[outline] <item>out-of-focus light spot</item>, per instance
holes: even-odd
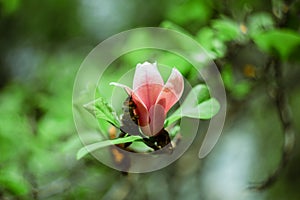
[[[286,13],[289,11],[289,6],[285,4],[283,6],[283,12]]]
[[[84,27],[86,28],[86,30],[97,38],[104,39],[108,37],[121,31],[125,27],[129,26],[132,19],[134,15],[134,9],[133,4],[127,1],[107,0],[97,1],[99,0],[81,0],[81,4],[79,12],[80,18]]]
[[[238,127],[231,129],[230,133],[224,133],[222,139],[213,154],[209,156],[203,169],[203,177],[201,177],[202,184],[206,192],[205,199],[212,200],[212,199],[216,200],[249,199],[259,199],[256,194],[254,194],[247,190],[247,187],[251,178],[251,168],[255,162],[254,163],[255,147],[255,138],[251,136],[251,132],[252,128],[244,124],[238,124]]]
[[[248,29],[247,28],[244,24],[240,24],[240,29],[243,34],[246,34]]]
[[[251,78],[255,78],[256,76],[256,70],[255,66],[254,66],[250,64],[246,64],[243,69],[243,73],[246,77]]]
[[[36,51],[33,47],[27,46],[19,46],[15,48],[13,48],[8,52],[7,53],[5,61],[10,68],[10,72],[13,77],[17,79],[23,80],[27,80],[31,78],[35,73],[37,67],[43,57],[43,55]]]
[[[203,53],[200,53],[196,54],[193,56],[195,60],[201,63],[205,63],[209,61],[209,58],[207,54]]]

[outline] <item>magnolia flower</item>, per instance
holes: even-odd
[[[184,84],[183,77],[177,69],[173,68],[170,76],[165,84],[157,68],[157,63],[152,64],[146,61],[145,63],[137,65],[133,81],[133,87],[132,89],[125,85],[117,83],[110,83],[113,85],[123,87],[130,97],[131,95],[133,100],[136,105],[136,113],[138,116],[138,124],[141,128],[142,132],[147,136],[153,136],[160,132],[163,128],[165,119],[168,111],[180,98],[183,92]]]

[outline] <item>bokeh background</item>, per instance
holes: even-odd
[[[243,0],[239,1],[229,0],[150,0],[47,0],[43,1],[29,0],[0,0],[0,199],[202,199],[206,200],[275,199],[299,200],[300,196],[300,149],[299,145],[300,91],[300,2],[296,0]],[[197,138],[183,157],[164,169],[146,174],[130,174],[126,176],[100,163],[91,156],[76,161],[76,153],[82,146],[77,134],[72,116],[72,90],[77,70],[88,53],[101,41],[121,31],[146,26],[170,28],[187,34],[199,42],[206,50],[219,68],[227,91],[228,109],[224,131],[213,151],[203,160],[198,159],[198,152],[203,138],[205,127],[200,128]],[[187,79],[196,85],[198,80],[193,74],[189,64],[167,55],[161,59],[167,64],[175,65]],[[115,67],[121,72],[134,67],[136,59],[144,59],[146,54],[141,51],[118,62]],[[266,179],[274,173],[273,177],[263,189],[251,188]],[[106,80],[115,79],[113,71],[106,73]]]

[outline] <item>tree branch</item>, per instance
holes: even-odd
[[[274,81],[274,85],[272,89],[274,90],[274,96],[271,97],[276,107],[277,113],[279,117],[284,137],[284,143],[283,143],[281,159],[277,167],[272,174],[268,176],[265,180],[260,183],[249,188],[259,190],[264,190],[268,188],[274,184],[277,180],[279,176],[286,166],[290,159],[295,141],[295,135],[294,130],[292,124],[292,117],[289,106],[287,101],[287,97],[286,90],[284,86],[283,81],[282,67],[280,62],[278,58],[270,58],[267,64],[266,69],[268,71],[273,69],[274,73],[274,77],[271,79]],[[272,73],[265,73],[269,75]]]

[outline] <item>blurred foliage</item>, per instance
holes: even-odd
[[[0,156],[0,199],[177,199],[299,199],[300,173],[299,134],[296,135],[296,143],[291,162],[287,166],[286,170],[279,174],[279,181],[263,194],[245,190],[250,181],[262,181],[279,163],[283,140],[281,123],[272,100],[276,90],[273,78],[275,72],[267,70],[267,60],[276,59],[282,68],[284,90],[288,98],[297,134],[300,129],[297,119],[300,115],[299,105],[300,45],[300,2],[296,0],[243,0],[239,1],[229,0],[224,1],[210,0],[184,0],[148,1],[140,0],[128,1],[48,0],[40,2],[33,0],[0,0]],[[127,177],[101,164],[89,155],[77,162],[76,153],[82,146],[77,134],[72,115],[72,88],[76,73],[85,56],[101,41],[113,34],[124,30],[144,26],[159,26],[176,30],[192,37],[201,45],[220,70],[227,91],[228,105],[227,122],[223,134],[216,148],[208,158],[201,161],[196,158],[202,135],[197,137],[194,144],[183,157],[170,166],[159,171],[146,174],[131,174]],[[106,71],[102,83],[101,93],[108,96],[111,90],[107,83],[115,81],[137,63],[147,60],[174,66],[195,86],[204,82],[196,76],[190,63],[182,58],[167,52],[161,53],[148,50],[140,50],[123,56],[112,64],[112,69]],[[208,124],[204,121],[198,133],[203,133]],[[94,136],[87,135],[92,141]]]

